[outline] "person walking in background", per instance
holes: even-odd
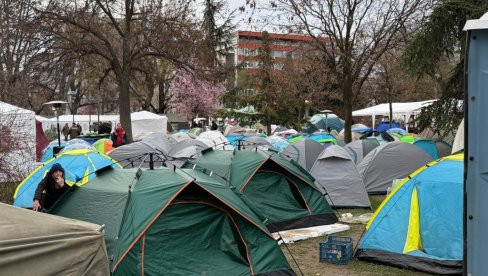
[[[113,144],[113,147],[118,147],[127,144],[127,137],[126,133],[124,129],[120,123],[119,122],[111,135],[111,139]]]
[[[72,125],[69,132],[70,134],[70,139],[74,139],[78,137],[80,134],[79,130],[75,123],[72,123]]]
[[[69,137],[70,132],[70,128],[68,123],[66,123],[62,130],[62,132],[65,138],[65,141],[67,141]]]
[[[78,122],[76,126],[78,128],[79,134],[80,136],[82,133],[82,128],[80,124]]]
[[[55,163],[46,175],[41,181],[38,185],[34,196],[33,211],[40,211],[43,209],[50,209],[53,204],[66,192],[69,188],[65,181],[65,172],[63,167],[59,163]]]
[[[215,121],[212,121],[211,128],[211,130],[218,130],[218,126]]]

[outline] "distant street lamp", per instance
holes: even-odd
[[[59,116],[59,112],[61,109],[63,104],[68,104],[67,102],[63,101],[51,101],[43,104],[44,105],[51,105],[53,110],[55,111],[55,113],[57,120],[57,134],[59,150],[61,148],[60,135]]]
[[[328,114],[331,114],[334,113],[330,110],[326,110],[327,109],[319,111],[324,114],[325,114],[326,118],[325,123],[325,129],[328,133],[329,132],[328,129]]]

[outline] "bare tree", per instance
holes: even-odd
[[[28,105],[29,94],[34,94],[38,92],[46,92],[40,83],[37,72],[39,63],[45,56],[44,54],[49,43],[40,33],[36,32],[36,26],[38,22],[38,15],[31,5],[34,0],[0,0],[0,100],[16,104],[24,107]],[[45,93],[39,93],[37,99],[42,99]]]
[[[87,0],[83,1],[51,1],[40,8],[46,29],[53,38],[63,42],[62,48],[68,53],[76,53],[80,55],[93,55],[107,62],[109,72],[114,74],[118,88],[119,111],[121,122],[126,130],[129,140],[132,141],[132,134],[130,114],[130,86],[134,71],[138,63],[148,57],[167,60],[169,62],[180,65],[186,58],[190,58],[192,54],[192,24],[190,1],[173,1],[151,0],[140,1],[132,0],[106,1],[102,0]]]
[[[280,18],[287,17],[291,23],[286,23],[287,27],[297,31],[304,31],[314,38],[325,62],[329,65],[333,74],[337,76],[337,80],[343,100],[345,113],[345,142],[351,142],[352,111],[354,101],[360,93],[364,84],[368,79],[376,63],[384,53],[396,45],[400,40],[399,34],[409,26],[413,20],[417,20],[422,11],[428,7],[430,1],[416,0],[392,0],[388,1],[372,0],[277,0],[270,3],[281,14]]]
[[[35,160],[35,121],[32,117],[32,113],[26,112],[23,110],[10,105],[2,104],[0,107],[0,182],[9,181],[21,181],[33,168]]]

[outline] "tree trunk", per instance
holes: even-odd
[[[131,123],[130,96],[129,87],[130,89],[131,63],[129,40],[130,38],[130,33],[128,30],[123,38],[123,53],[122,66],[121,71],[118,77],[119,87],[119,107],[120,121],[122,125],[126,132],[127,138],[129,143],[133,142],[132,129]]]
[[[122,77],[119,81],[119,106],[120,122],[125,130],[127,135],[127,138],[129,143],[133,141],[130,111],[131,113],[130,106],[129,83],[129,78]]]
[[[344,77],[344,82],[342,86],[343,94],[344,107],[345,111],[344,141],[346,144],[351,142],[352,140],[351,125],[352,127],[352,107],[353,93],[352,88],[353,90],[351,77],[347,75],[347,76]]]

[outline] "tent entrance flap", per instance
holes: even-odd
[[[264,171],[259,171],[251,180],[245,189],[244,193],[248,199],[254,199],[250,203],[253,210],[259,210],[264,217],[271,218],[269,222],[276,222],[293,218],[299,216],[306,216],[310,214],[302,195],[301,195],[296,186],[290,183],[285,176],[274,172]]]
[[[182,201],[170,205],[165,212],[165,216],[161,216],[148,230],[145,236],[144,247],[144,265],[143,270],[155,272],[160,268],[166,268],[165,274],[178,274],[182,268],[173,265],[181,262],[181,258],[188,259],[183,263],[191,263],[192,265],[184,268],[187,274],[203,275],[238,275],[251,274],[252,268],[249,262],[249,255],[245,242],[233,219],[222,209],[210,203],[200,202]],[[162,240],[160,236],[167,236],[173,238]]]

